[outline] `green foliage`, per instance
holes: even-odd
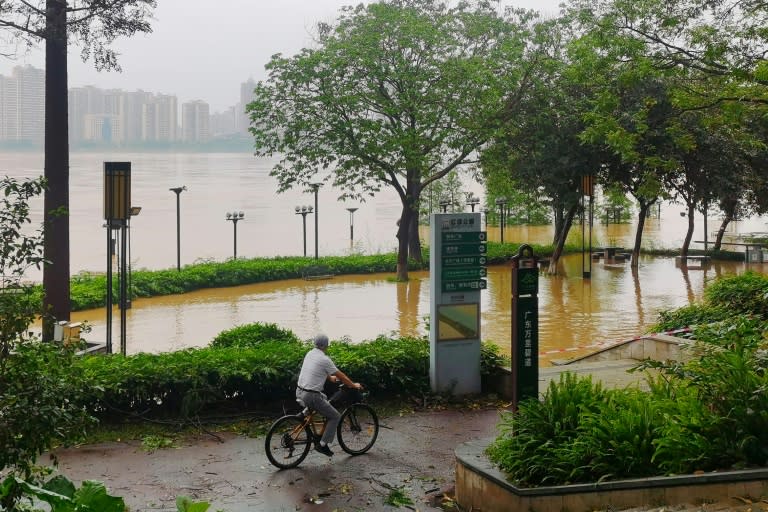
[[[736,315],[742,314],[755,315],[761,318],[768,318],[768,276],[751,271],[743,274],[725,277],[719,279],[711,283],[704,291],[704,301],[700,304],[695,304],[674,310],[663,311],[659,313],[659,321],[650,330],[655,331],[663,331],[690,326],[722,321]]]
[[[504,413],[499,425],[500,435],[488,449],[489,457],[516,482],[541,484],[572,482],[571,472],[589,463],[589,459],[582,459],[583,453],[575,453],[570,448],[577,436],[582,415],[589,412],[596,412],[606,393],[599,384],[593,383],[590,378],[580,379],[569,373],[563,373],[558,382],[552,382],[545,393],[542,401],[531,399],[520,402],[517,412]]]
[[[291,332],[276,328],[279,339],[261,338],[257,343],[183,350],[170,353],[102,356],[98,355],[79,358],[72,370],[87,386],[89,393],[86,400],[90,412],[104,421],[112,421],[129,417],[161,417],[183,422],[223,407],[250,410],[278,401],[292,401],[301,364],[310,344],[296,341]],[[429,391],[429,341],[421,337],[406,337],[390,338],[382,336],[375,339],[353,344],[343,340],[332,342],[327,352],[344,372],[363,383],[374,396],[419,396]],[[506,360],[491,344],[483,344],[481,352],[481,372],[485,375],[495,371],[495,366]],[[258,333],[264,326],[254,324],[253,331]],[[242,326],[242,332],[248,332],[250,326]]]
[[[0,486],[0,509],[7,510],[27,510],[31,512],[42,512],[42,509],[32,508],[33,498],[47,504],[50,508],[50,512],[125,512],[127,508],[122,498],[109,495],[103,483],[89,480],[84,481],[79,489],[66,477],[59,475],[40,485],[35,484],[14,476],[7,476]],[[29,502],[30,506],[16,504],[19,500]]]
[[[397,507],[402,507],[406,506],[410,508],[414,503],[412,499],[408,494],[406,489],[402,487],[398,487],[396,488],[392,488],[387,496],[383,502],[387,505]]]
[[[706,303],[726,308],[736,314],[753,314],[768,319],[768,276],[752,271],[748,271],[743,274],[719,279],[707,287],[704,294]]]
[[[188,497],[184,496],[178,496],[176,500],[177,512],[206,512],[210,506],[210,504],[206,502],[195,502]]]
[[[502,419],[499,436],[488,450],[489,456],[515,483],[532,486],[592,482],[602,480],[762,466],[768,463],[768,367],[768,321],[751,316],[734,316],[721,322],[694,329],[696,340],[689,349],[695,356],[689,363],[646,361],[637,368],[651,370],[658,376],[648,379],[650,392],[631,389],[602,390],[590,381],[565,374],[557,384],[553,382],[541,402],[530,400],[521,403],[517,413],[508,413]]]
[[[210,346],[217,348],[238,347],[242,348],[255,346],[266,341],[274,341],[288,343],[299,343],[300,341],[292,331],[281,328],[275,324],[271,323],[257,323],[242,325],[222,332],[213,339]]]
[[[650,332],[661,332],[719,321],[727,318],[732,314],[727,308],[718,306],[696,304],[692,304],[687,306],[673,310],[667,310],[659,312],[657,323],[650,328]]]
[[[40,267],[44,261],[43,250],[42,229],[32,232],[29,201],[42,193],[44,186],[43,179],[20,181],[6,177],[0,180],[0,389],[2,389],[2,382],[6,358],[16,345],[24,340],[29,325],[42,313],[40,296],[34,287],[25,284],[23,278],[26,271],[32,267]]]
[[[38,455],[55,444],[68,444],[82,438],[85,430],[93,421],[84,408],[90,399],[93,390],[88,388],[76,369],[75,357],[72,351],[48,344],[38,343],[17,344],[16,350],[5,358],[5,368],[0,377],[0,469],[9,468],[16,470],[26,479],[31,474],[34,462]]]

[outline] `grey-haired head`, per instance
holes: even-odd
[[[329,340],[327,336],[324,334],[319,334],[314,337],[314,345],[316,348],[323,349],[327,348],[329,344]]]

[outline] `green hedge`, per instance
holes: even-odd
[[[725,277],[719,279],[711,283],[704,291],[704,299],[702,303],[694,304],[677,309],[660,312],[658,321],[649,331],[658,332],[722,321],[739,314],[754,315],[768,320],[768,276],[751,271],[743,274]]]
[[[397,271],[397,256],[394,252],[389,254],[334,256],[318,258],[288,257],[262,258],[229,260],[225,262],[208,262],[184,266],[181,270],[171,269],[154,271],[146,270],[133,270],[131,274],[131,290],[134,298],[179,294],[201,289],[236,286],[262,282],[301,278],[304,267],[318,264],[326,267],[334,274],[365,274]],[[106,276],[85,273],[73,277],[71,281],[72,311],[97,308],[105,305]],[[513,243],[503,244],[489,242],[487,256],[489,265],[503,264],[516,254],[520,244]],[[429,251],[426,247],[423,252],[424,265],[413,261],[409,263],[409,270],[423,270],[429,268]],[[551,255],[552,246],[533,246],[534,251],[541,256]],[[118,284],[116,278],[113,284],[113,301],[118,302]],[[579,250],[569,246],[568,251]]]
[[[97,416],[106,419],[117,416],[144,415],[163,417],[185,417],[219,408],[253,409],[273,401],[293,400],[296,382],[304,355],[311,348],[309,343],[287,338],[276,340],[261,339],[253,344],[243,340],[257,338],[247,331],[264,331],[262,323],[237,328],[217,336],[219,346],[157,354],[117,355],[107,356],[97,355],[85,357],[75,363],[74,372],[87,382],[92,393],[83,404]],[[357,344],[337,340],[331,343],[328,353],[342,370],[356,380],[362,382],[374,396],[420,395],[429,391],[429,341],[422,337],[379,338]],[[484,344],[482,351],[482,370],[484,374],[493,373],[503,360],[495,345]]]

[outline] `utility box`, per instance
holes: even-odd
[[[81,322],[71,323],[64,321],[59,321],[54,326],[54,341],[62,343],[66,346],[75,345],[80,343],[81,339],[80,337],[82,326]]]
[[[764,261],[763,254],[763,250],[761,246],[757,245],[746,245],[746,254],[745,258],[747,263],[761,263]]]

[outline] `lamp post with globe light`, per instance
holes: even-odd
[[[235,211],[231,212],[226,212],[226,221],[232,221],[233,223],[234,242],[233,259],[237,259],[237,222],[244,219],[244,212],[240,211]]]

